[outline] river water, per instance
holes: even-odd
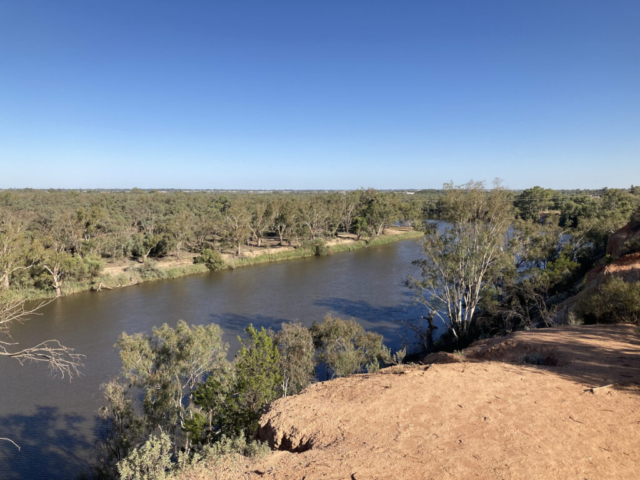
[[[223,328],[232,356],[238,348],[237,336],[249,324],[277,329],[282,322],[298,321],[308,326],[330,312],[344,318],[353,317],[366,328],[383,334],[387,345],[393,348],[401,347],[405,334],[393,321],[418,316],[421,310],[412,304],[411,295],[401,282],[407,275],[419,273],[410,263],[421,255],[419,240],[409,240],[325,257],[295,260],[185,277],[97,293],[88,292],[58,299],[45,307],[40,315],[11,329],[13,340],[26,347],[54,337],[86,356],[81,376],[70,381],[52,377],[45,367],[33,365],[20,366],[16,361],[5,360],[0,363],[0,437],[8,437],[20,444],[20,451],[7,442],[0,442],[0,479],[74,479],[95,461],[99,426],[97,411],[101,404],[100,385],[117,374],[121,364],[113,347],[120,333],[150,332],[152,327],[167,323],[173,327],[180,318],[191,324],[217,323]]]

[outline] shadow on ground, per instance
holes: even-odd
[[[591,325],[589,326],[570,326],[536,330],[515,333],[506,337],[489,339],[477,342],[466,350],[466,357],[472,361],[494,361],[514,363],[522,363],[525,355],[553,356],[558,366],[545,366],[535,367],[585,385],[585,387],[596,387],[615,383],[620,388],[640,393],[640,350],[640,334],[636,325]]]

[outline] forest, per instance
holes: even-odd
[[[116,281],[104,276],[105,267],[125,259],[135,259],[140,263],[127,278],[118,280],[118,285],[126,284],[134,277],[142,280],[162,277],[155,261],[171,257],[179,259],[186,254],[197,254],[200,268],[218,269],[226,266],[221,256],[242,258],[244,249],[285,246],[310,249],[313,253],[322,254],[327,240],[346,233],[366,242],[377,239],[389,226],[402,225],[422,232],[429,221],[444,218],[441,204],[448,187],[441,190],[427,190],[415,192],[382,192],[372,189],[343,192],[290,192],[252,193],[133,190],[121,191],[17,190],[0,191],[0,287],[6,296],[10,291],[15,298],[38,298],[44,296],[58,296]],[[519,192],[506,191],[514,207],[513,218],[540,224],[560,235],[571,235],[574,259],[585,266],[602,251],[608,235],[624,224],[638,203],[640,187],[591,191],[557,191],[536,187]]]

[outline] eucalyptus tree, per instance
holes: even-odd
[[[551,208],[554,203],[554,191],[550,189],[545,189],[538,186],[525,190],[515,199],[515,206],[518,210],[520,217],[525,220],[529,220],[538,221],[543,213]]]
[[[29,268],[31,263],[28,258],[29,246],[29,241],[26,235],[27,221],[17,217],[4,209],[0,211],[0,289],[9,289],[11,285],[11,277],[17,271]]]
[[[353,319],[345,320],[327,314],[322,322],[313,324],[310,330],[316,350],[319,362],[324,363],[328,377],[341,377],[364,371],[372,372],[378,370],[382,364],[387,363],[390,359],[390,351],[383,345],[383,336],[377,333],[365,331],[363,327]]]
[[[341,197],[341,194],[334,193],[325,196],[327,209],[326,225],[325,229],[328,235],[332,237],[335,237],[342,226],[343,221]]]
[[[473,321],[484,292],[498,281],[504,269],[513,264],[513,254],[510,249],[508,232],[514,217],[513,203],[507,190],[496,181],[493,189],[486,191],[483,182],[470,182],[461,186],[445,184],[446,195],[442,198],[440,207],[446,224],[432,223],[428,225],[423,242],[424,257],[413,262],[422,270],[418,278],[410,277],[406,284],[414,291],[416,300],[427,308],[431,317],[440,319],[458,343],[466,341]]]
[[[251,217],[249,224],[249,228],[251,232],[252,236],[258,247],[262,246],[262,241],[266,231],[271,228],[274,214],[271,204],[260,199],[253,202],[248,205]]]
[[[315,348],[310,330],[299,323],[283,323],[281,329],[274,336],[274,341],[280,355],[279,367],[282,380],[280,388],[283,397],[300,393],[315,379]]]
[[[274,217],[273,224],[275,231],[279,239],[279,245],[283,245],[284,240],[290,233],[296,223],[296,213],[294,205],[291,200],[280,197],[273,200],[272,204]]]
[[[222,339],[222,330],[215,324],[204,326],[189,326],[185,321],[179,321],[176,327],[172,328],[165,324],[159,328],[154,328],[151,335],[137,334],[129,335],[123,333],[116,344],[122,363],[122,376],[128,381],[130,386],[140,388],[144,394],[143,405],[146,424],[150,432],[158,427],[176,437],[180,428],[184,428],[192,413],[189,408],[193,393],[198,385],[208,375],[227,375],[230,365],[226,358],[228,346]]]
[[[300,199],[298,208],[300,224],[305,228],[310,238],[315,239],[323,236],[326,230],[327,220],[328,222],[329,214],[325,200],[319,196],[312,196],[311,198]]]
[[[244,200],[237,198],[229,205],[224,207],[223,213],[225,218],[225,224],[223,233],[225,241],[234,247],[236,256],[240,256],[242,246],[247,242],[251,231],[250,227],[251,217],[246,204]]]
[[[360,206],[360,193],[357,191],[350,191],[341,195],[339,203],[340,205],[341,220],[344,231],[349,233],[354,218],[356,215]]]
[[[362,235],[369,231],[369,226],[365,217],[360,216],[353,218],[351,225],[350,232],[356,235],[356,240],[360,240]]]
[[[183,247],[188,243],[192,236],[192,231],[195,221],[195,217],[193,213],[186,209],[182,209],[172,215],[167,222],[165,228],[167,232],[171,237],[175,246],[175,252],[178,259],[180,258]]]
[[[364,208],[364,214],[366,217],[368,225],[373,235],[378,236],[392,223],[396,214],[396,209],[394,204],[394,200],[390,195],[371,191],[368,195]]]

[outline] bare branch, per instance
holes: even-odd
[[[16,342],[0,340],[0,357],[14,358],[22,365],[26,362],[44,363],[49,367],[53,375],[60,374],[63,379],[67,375],[70,379],[80,374],[79,368],[83,365],[82,360],[84,356],[74,352],[74,349],[64,346],[56,339],[50,339],[31,347],[19,349]],[[12,322],[23,323],[30,315],[38,315],[37,311],[50,302],[42,302],[31,308],[27,308],[24,302],[16,301],[4,302],[0,298],[0,334],[11,339],[9,329]]]
[[[15,442],[12,440],[8,438],[0,437],[0,441],[6,441],[12,443],[18,450],[19,451],[21,450],[20,446]]]

